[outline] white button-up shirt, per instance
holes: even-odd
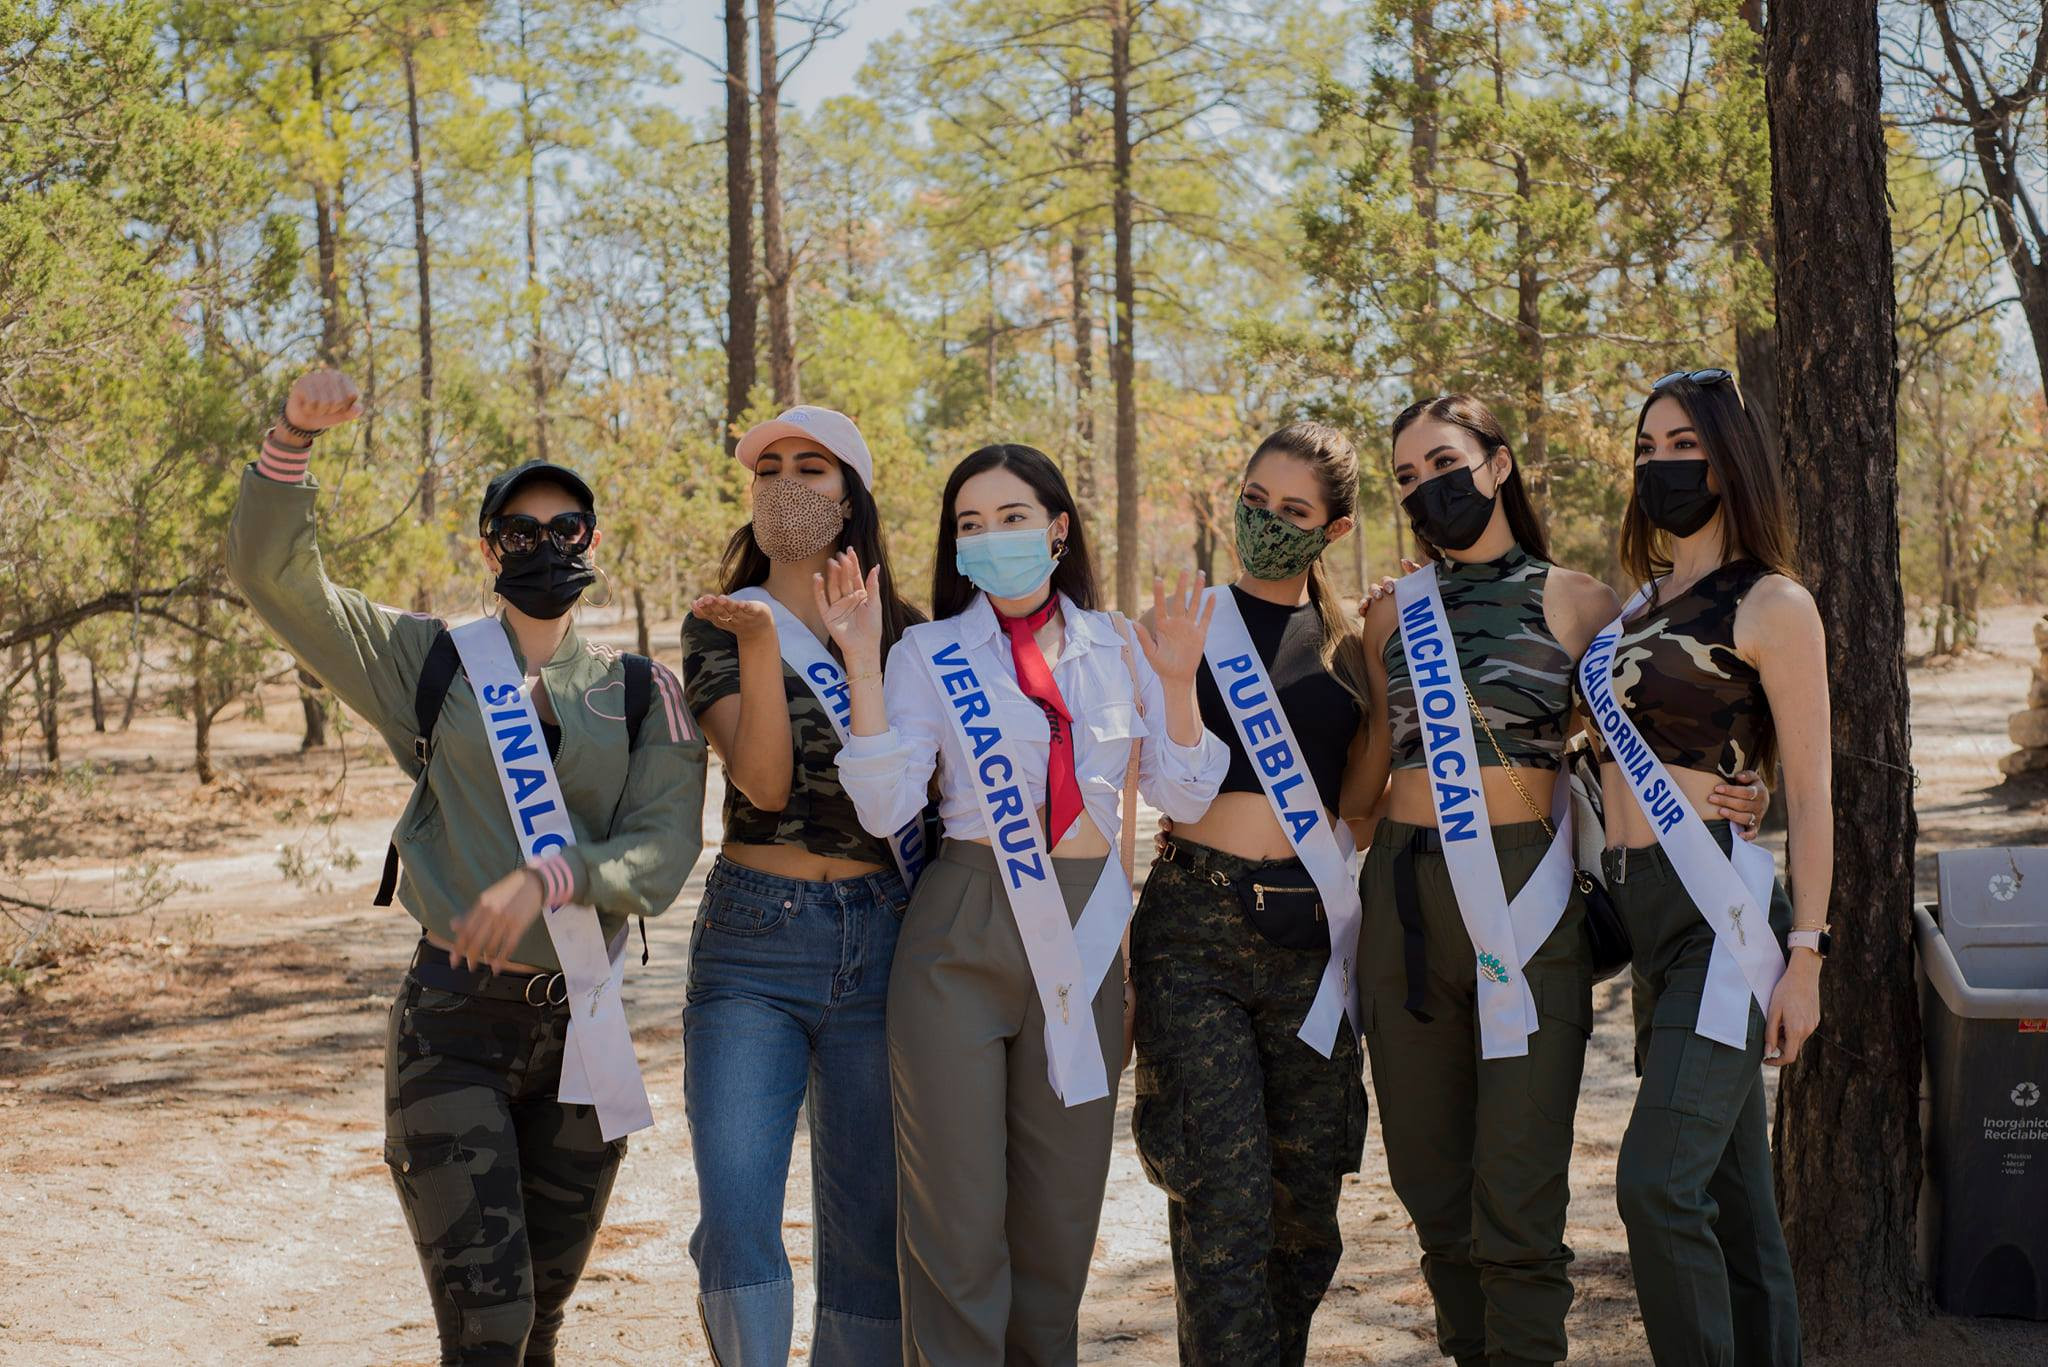
[[[1015,748],[1031,805],[1044,808],[1051,733],[1045,713],[1017,685],[1011,644],[985,594],[979,594],[959,616],[911,627],[892,649],[885,669],[884,692],[889,729],[878,734],[850,736],[838,755],[838,776],[868,831],[884,836],[899,829],[923,807],[935,768],[940,778],[940,813],[947,837],[988,839],[971,769],[932,676],[918,655],[956,640],[978,659],[995,720]],[[1108,613],[1080,609],[1062,595],[1063,647],[1050,669],[1072,721],[1074,763],[1086,813],[1105,837],[1114,840],[1119,832],[1119,803],[1133,739],[1141,739],[1139,788],[1146,800],[1178,823],[1193,823],[1204,815],[1229,767],[1226,744],[1205,729],[1196,747],[1179,746],[1166,733],[1162,684],[1141,650],[1132,645],[1137,691],[1124,658],[1122,637]]]

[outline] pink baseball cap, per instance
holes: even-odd
[[[735,455],[750,470],[754,469],[763,450],[772,442],[787,437],[802,437],[813,441],[858,475],[864,487],[872,491],[873,463],[869,449],[853,421],[837,411],[813,405],[799,405],[747,431],[737,444]]]

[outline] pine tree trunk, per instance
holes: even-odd
[[[726,0],[724,15],[726,42],[726,186],[728,217],[728,325],[726,341],[727,370],[723,440],[729,455],[737,446],[739,424],[745,415],[756,374],[758,296],[753,257],[753,194],[751,100],[747,71],[747,20],[743,0]]]
[[[1424,244],[1430,260],[1431,276],[1420,283],[1420,318],[1424,343],[1412,385],[1415,400],[1439,394],[1444,382],[1438,366],[1439,345],[1435,322],[1438,310],[1436,247],[1439,211],[1435,173],[1439,142],[1439,121],[1436,104],[1439,79],[1433,3],[1419,3],[1410,12],[1412,52],[1411,66],[1416,102],[1411,128],[1410,151],[1411,197],[1415,213],[1423,222]],[[1363,537],[1356,551],[1363,575]]]
[[[417,457],[419,468],[418,516],[422,523],[431,524],[436,516],[437,491],[434,458],[434,365],[431,278],[431,245],[428,231],[424,167],[414,49],[409,40],[402,49],[410,159],[413,229],[416,263],[420,401],[418,410]],[[415,607],[423,611],[429,607],[424,586]]]
[[[342,318],[342,295],[339,273],[340,248],[335,189],[324,178],[324,172],[315,171],[312,177],[316,238],[317,283],[321,300],[321,337],[318,356],[323,365],[338,366],[345,360],[346,340]],[[309,48],[309,88],[323,132],[328,131],[330,122],[326,100],[324,43],[316,41]]]
[[[1823,976],[1821,1032],[1782,1077],[1775,1128],[1775,1170],[1809,1351],[1845,1352],[1905,1335],[1926,1311],[1926,1297],[1916,1259],[1916,1210],[1923,1165],[1917,1107],[1923,1051],[1910,931],[1915,838],[1898,546],[1894,306],[1875,0],[1811,0],[1772,8],[1765,58],[1774,182],[1780,392],[1801,397],[1782,417],[1781,433],[1804,570],[1826,630],[1837,774],[1833,789],[1835,954]]]
[[[103,734],[107,731],[106,714],[100,682],[100,677],[96,661],[88,657],[90,700],[92,721],[95,733]]]
[[[304,723],[301,751],[324,748],[327,743],[327,717],[320,693],[322,686],[316,678],[302,669],[298,671],[296,678]]]
[[[519,91],[520,138],[523,161],[523,199],[525,274],[529,340],[528,369],[534,432],[534,456],[543,460],[550,459],[547,407],[548,378],[544,338],[542,297],[538,259],[539,229],[537,198],[537,136],[534,117],[535,98],[531,87],[528,48],[528,8],[522,4],[519,12],[518,39],[521,64]]]
[[[42,734],[44,759],[54,770],[60,759],[59,719],[62,681],[58,639],[48,638],[44,649],[39,654],[31,644],[31,665],[40,660],[40,667],[35,674],[39,726]]]
[[[1116,555],[1115,606],[1131,617],[1139,614],[1138,586],[1140,550],[1139,518],[1141,493],[1138,459],[1138,419],[1135,394],[1135,338],[1134,201],[1132,181],[1133,123],[1130,106],[1132,13],[1130,0],[1111,0],[1111,51],[1113,166],[1113,223],[1115,238],[1114,290],[1116,326],[1111,355],[1115,400]]]
[[[636,585],[632,593],[636,624],[636,652],[645,657],[652,657],[649,615],[643,589]]]
[[[203,785],[210,785],[217,779],[211,755],[210,734],[214,715],[209,702],[206,685],[208,642],[204,636],[197,636],[194,643],[190,698],[194,728],[194,750],[195,772],[198,782]]]
[[[1758,420],[1768,450],[1775,456],[1781,451],[1778,393],[1778,339],[1775,318],[1751,319],[1738,319],[1735,328],[1735,364],[1745,403]],[[1753,256],[1775,274],[1776,251],[1766,205],[1763,214],[1747,203],[1736,203],[1731,216],[1731,248],[1737,261]],[[1765,32],[1761,0],[1740,0],[1741,16],[1759,36]],[[1764,45],[1759,42],[1755,59],[1760,72],[1764,59]]]
[[[758,0],[757,17],[760,84],[759,105],[760,173],[763,249],[769,315],[771,384],[777,405],[786,408],[802,403],[793,318],[793,264],[790,259],[784,231],[779,176],[779,53],[776,32],[776,0]]]

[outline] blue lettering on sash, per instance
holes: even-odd
[[[519,809],[518,813],[525,835],[530,838],[534,836],[533,822],[538,817],[554,810],[556,805],[551,798]]]
[[[1244,673],[1250,671],[1253,667],[1253,657],[1249,654],[1242,654],[1216,663],[1216,668],[1238,673]]]
[[[1003,739],[999,729],[965,726],[965,732],[972,746],[972,757],[978,760]]]
[[[1027,860],[1012,858],[1005,860],[1006,873],[1013,890],[1021,887],[1023,880],[1028,879],[1034,882],[1043,882],[1045,877],[1040,857],[1036,852]]]
[[[1033,849],[1033,841],[1029,821],[1020,817],[998,828],[998,841],[1002,849],[1008,854],[1019,854]],[[1021,802],[1017,809],[1021,813]]]
[[[546,833],[534,839],[528,852],[533,855],[538,855],[557,848],[567,848],[569,843],[565,837],[554,833]]]
[[[1476,813],[1468,811],[1453,814],[1440,818],[1439,828],[1442,841],[1449,843],[1460,842],[1476,838]]]
[[[1426,736],[1426,748],[1432,750],[1456,744],[1462,733],[1457,728],[1443,725],[1435,721],[1425,720],[1423,725]]]
[[[487,707],[499,707],[519,697],[519,687],[514,684],[487,684],[482,691],[482,700]]]
[[[1437,809],[1440,815],[1450,812],[1471,798],[1471,789],[1455,783],[1439,781],[1433,785],[1438,793]]]
[[[1264,773],[1270,778],[1276,778],[1294,767],[1295,760],[1290,747],[1283,739],[1258,751],[1255,757]]]
[[[978,772],[983,788],[991,788],[997,784],[1009,782],[1014,776],[1013,766],[1006,755],[998,754],[980,764]]]
[[[835,718],[843,723],[850,717],[850,691],[840,670],[829,660],[813,661],[807,671],[809,678],[818,687],[822,697]]]
[[[494,734],[501,743],[501,760],[508,765],[513,761],[532,758],[539,752],[533,743],[533,727],[524,724],[502,728]],[[518,713],[513,715],[522,716],[526,714]]]
[[[1410,648],[1411,659],[1416,662],[1426,662],[1437,661],[1444,655],[1445,647],[1441,640],[1430,634],[1419,638],[1411,643]]]
[[[547,784],[547,775],[541,771],[536,769],[507,767],[506,774],[515,786],[513,801],[515,805],[523,803],[537,791],[544,789]]]
[[[490,714],[490,719],[494,722],[515,722],[521,720],[528,715],[524,708],[509,708],[504,710],[496,711]]]
[[[1413,628],[1427,627],[1432,630],[1436,627],[1434,605],[1428,597],[1419,597],[1402,612],[1401,628],[1405,636]]]
[[[1430,771],[1439,779],[1448,779],[1460,777],[1466,772],[1466,764],[1463,755],[1453,750],[1443,749],[1435,752],[1430,759]],[[1448,766],[1455,764],[1455,768],[1446,771]]]
[[[1273,708],[1265,708],[1241,719],[1240,728],[1248,745],[1268,737],[1277,737],[1282,734],[1280,719]]]
[[[1283,817],[1288,823],[1291,841],[1298,845],[1309,832],[1313,831],[1319,820],[1318,814],[1311,809],[1283,812]]]
[[[1412,671],[1417,686],[1425,686],[1435,689],[1449,689],[1450,679],[1448,661],[1441,659],[1435,659],[1415,665]]]
[[[924,825],[921,819],[914,818],[895,833],[892,839],[897,855],[904,868],[904,877],[912,879],[921,871],[925,849]]]
[[[933,663],[948,668],[966,667],[967,663],[961,643],[956,640],[945,642],[944,647],[932,656]]]
[[[1231,706],[1236,710],[1242,712],[1265,702],[1268,697],[1261,686],[1262,681],[1255,675],[1238,678],[1229,684],[1229,698]]]
[[[1456,712],[1456,705],[1446,684],[1423,694],[1421,700],[1421,709],[1427,717],[1440,721]]]
[[[999,821],[1006,817],[1023,816],[1025,808],[1022,789],[1016,785],[1010,785],[989,792],[985,800],[987,804],[989,818]]]

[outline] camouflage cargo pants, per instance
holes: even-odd
[[[593,1106],[563,1106],[556,1097],[569,1011],[427,988],[409,974],[388,1015],[385,1154],[423,1267],[435,1315],[444,1367],[547,1367],[555,1362],[555,1343],[566,1305],[594,1243],[626,1142],[604,1142]]]
[[[1182,841],[1172,862],[1154,862],[1133,924],[1132,971],[1137,1000],[1137,1075],[1132,1129],[1147,1176],[1167,1193],[1181,1363],[1235,1367],[1292,1367],[1305,1359],[1310,1321],[1338,1264],[1342,1246],[1336,1213],[1342,1176],[1360,1167],[1366,1122],[1359,1044],[1348,1026],[1341,1027],[1333,1057],[1325,1060],[1296,1035],[1317,991],[1327,954],[1276,947],[1253,929],[1233,890],[1213,880],[1263,870],[1284,886],[1308,886],[1308,876],[1294,860],[1257,864]]]

